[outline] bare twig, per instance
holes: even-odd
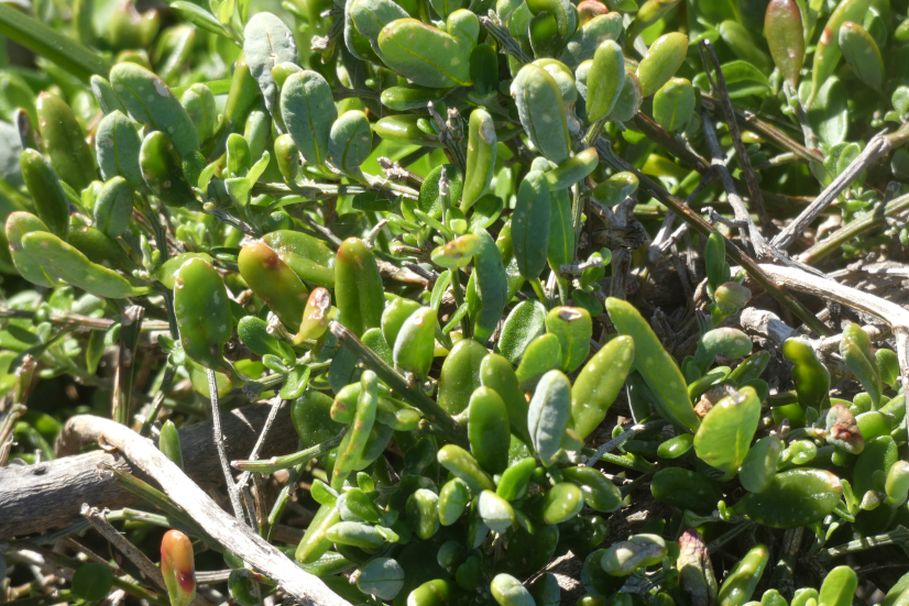
[[[267,436],[273,425],[279,411],[286,401],[278,395],[274,398],[269,410],[269,414],[255,444],[247,459],[253,460],[258,459],[260,451],[264,445]],[[252,475],[245,470],[237,479],[237,486],[240,491],[244,490],[247,483]]]
[[[117,450],[131,462],[157,481],[172,500],[176,503],[225,549],[237,555],[256,571],[274,580],[287,594],[307,605],[336,606],[349,606],[349,602],[334,594],[318,577],[306,572],[275,547],[253,532],[238,519],[226,513],[196,484],[150,442],[128,428],[109,420],[90,415],[77,415],[69,420],[64,432],[75,431],[81,439],[91,439]]]
[[[808,264],[815,263],[835,251],[839,250],[841,246],[852,239],[879,227],[886,226],[888,218],[895,217],[909,210],[909,194],[905,194],[889,201],[885,204],[871,212],[861,217],[853,219],[842,227],[838,229],[797,256],[798,261]]]
[[[843,285],[833,280],[806,272],[796,268],[765,264],[760,267],[770,276],[786,287],[802,291],[826,300],[833,301],[850,308],[879,318],[889,325],[894,337],[900,369],[904,396],[909,402],[909,311],[897,304],[858,289]],[[905,420],[909,429],[909,414]]]
[[[743,239],[750,242],[754,250],[761,256],[765,255],[766,244],[765,239],[752,220],[747,207],[737,191],[718,140],[714,123],[707,113],[703,111],[702,116],[705,137],[712,156],[712,165],[718,172],[729,202],[732,207],[735,219],[741,225],[740,229]]]
[[[221,425],[221,418],[218,397],[218,387],[215,372],[211,369],[206,369],[211,407],[213,436],[214,441],[224,477],[232,509],[238,522],[242,523],[245,519],[244,513],[237,484],[234,480],[225,448],[225,439]]]
[[[139,549],[118,532],[107,520],[101,510],[86,503],[82,503],[81,513],[96,531],[104,537],[119,551],[139,569],[143,575],[161,590],[166,590],[160,571],[154,563]]]
[[[781,250],[785,250],[789,248],[798,236],[808,228],[812,222],[832,204],[842,191],[866,169],[886,156],[896,147],[903,144],[909,135],[909,124],[905,124],[895,133],[888,134],[881,132],[873,136],[861,153],[824,189],[812,203],[806,208],[778,234],[771,240],[771,245]]]
[[[683,201],[670,194],[658,183],[615,154],[608,140],[602,137],[597,141],[597,150],[606,163],[617,169],[634,173],[642,189],[648,192],[679,215],[683,220],[696,230],[705,235],[712,233],[713,229],[701,216],[685,205]],[[823,335],[829,332],[826,326],[790,294],[774,283],[757,262],[729,240],[725,239],[727,255],[744,268],[754,280],[760,284],[775,299],[788,308],[808,326],[819,334]]]
[[[733,144],[745,181],[751,202],[762,225],[765,226],[769,224],[760,188],[742,139],[735,112],[729,97],[724,75],[718,58],[711,43],[706,39],[700,42],[707,58],[713,67],[716,79],[714,88],[714,92],[718,95],[722,112],[729,129]],[[759,252],[758,244],[755,240],[754,244]],[[717,154],[712,152],[715,159]],[[706,73],[709,77],[709,69]],[[728,179],[731,181],[731,174]]]

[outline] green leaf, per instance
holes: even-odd
[[[567,377],[559,370],[552,370],[543,375],[535,390],[528,409],[528,428],[534,448],[544,464],[548,464],[558,452],[570,417],[571,395],[571,386]]]
[[[393,600],[403,587],[405,580],[405,571],[397,561],[391,558],[381,557],[369,561],[361,570],[356,582],[358,590],[374,596],[382,600]]]
[[[172,142],[174,147],[183,159],[189,159],[199,148],[198,134],[194,125],[186,111],[161,78],[147,69],[135,63],[119,63],[112,68],[110,74],[111,85],[133,118],[155,130],[163,132]]]
[[[36,54],[53,62],[76,77],[87,81],[92,74],[106,75],[110,67],[109,63],[98,54],[40,21],[8,5],[0,5],[0,35],[7,37],[31,50]]]
[[[393,21],[384,27],[378,35],[378,45],[383,61],[390,67],[416,84],[434,88],[448,88],[470,84],[469,59],[470,47],[452,35],[432,26],[411,18],[405,18]]]
[[[294,63],[298,60],[296,45],[292,33],[280,18],[269,12],[261,12],[254,15],[245,26],[244,34],[243,52],[251,74],[256,80],[264,98],[267,110],[274,115],[278,99],[279,91],[272,74],[272,69],[277,65],[284,62]]]
[[[722,471],[726,477],[731,477],[744,461],[760,420],[761,406],[760,400],[752,387],[745,387],[737,394],[729,395],[716,403],[702,420],[694,439],[694,446],[697,456],[709,465]]]
[[[307,161],[319,165],[327,159],[332,125],[337,118],[337,110],[334,104],[331,88],[325,78],[313,70],[304,70],[289,75],[282,88],[280,100],[281,114],[288,132],[292,137],[300,152]]]
[[[536,300],[527,300],[519,303],[513,308],[505,320],[499,336],[498,345],[499,352],[512,364],[516,364],[524,353],[530,343],[544,332],[546,311],[544,306]]]
[[[746,515],[756,522],[774,528],[792,528],[809,525],[820,520],[834,509],[840,501],[843,489],[839,477],[828,471],[819,469],[799,468],[777,474],[767,488],[761,493],[749,493],[733,507],[737,513]]]

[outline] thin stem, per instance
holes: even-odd
[[[490,10],[489,16],[480,16],[480,23],[496,41],[501,48],[510,54],[522,64],[529,63],[530,59],[526,54],[505,26],[501,22],[498,16]]]
[[[433,400],[414,387],[396,370],[390,366],[368,347],[361,342],[357,336],[337,321],[332,321],[329,325],[329,330],[343,345],[358,356],[364,365],[372,370],[392,389],[425,414],[429,420],[438,425],[443,432],[447,434],[450,439],[459,444],[466,444],[463,428],[458,425],[450,415]]]
[[[143,421],[140,431],[140,435],[148,435],[152,425],[157,418],[167,394],[171,388],[177,371],[169,364],[165,367],[163,377],[152,401],[148,407],[148,412]]]
[[[718,141],[715,125],[705,111],[702,116],[705,138],[711,151],[712,159],[711,165],[718,171],[721,180],[728,200],[733,209],[734,217],[740,226],[739,230],[743,239],[750,242],[755,251],[762,252],[766,245],[763,236],[754,223],[744,202],[739,195]]]
[[[291,468],[287,482],[281,489],[268,515],[262,534],[268,540],[270,540],[271,534],[278,522],[286,506],[290,499],[292,493],[296,488],[305,466],[304,463]]]
[[[119,339],[117,363],[111,397],[112,405],[112,418],[123,425],[130,425],[132,391],[135,359],[139,343],[140,332],[145,310],[142,306],[130,305],[122,315]]]
[[[455,301],[456,309],[460,309],[464,302],[464,294],[462,285],[460,279],[459,268],[455,267],[450,270],[452,293]],[[466,314],[462,314],[460,320],[460,324],[463,335],[468,338],[472,336],[472,327],[468,319]]]
[[[811,162],[818,162],[823,160],[821,153],[817,150],[810,149],[799,142],[775,125],[761,118],[755,113],[751,111],[734,109],[736,118],[742,120],[752,130],[761,135],[781,149],[794,153],[804,160]],[[700,97],[702,103],[711,111],[715,111],[721,102],[714,97],[702,93]]]
[[[898,527],[893,530],[886,533],[881,534],[854,540],[848,542],[840,545],[827,548],[823,551],[830,557],[833,558],[864,551],[870,549],[895,544],[902,546],[909,540],[909,529],[902,527]]]
[[[139,549],[130,542],[114,528],[99,509],[84,503],[81,509],[81,514],[87,519],[94,529],[106,539],[119,551],[138,568],[143,575],[156,585],[159,589],[166,590],[160,571],[156,565]]]
[[[100,318],[68,313],[52,313],[45,319],[52,324],[83,331],[108,331],[117,321],[105,318]],[[17,318],[34,320],[38,310],[18,309],[0,306],[0,318]],[[168,330],[168,323],[158,320],[143,320],[141,327],[141,332],[159,332]]]
[[[260,452],[264,445],[267,436],[273,425],[278,413],[286,401],[279,396],[276,396],[273,401],[268,415],[263,425],[263,427],[249,455],[249,460],[254,460],[258,458]],[[245,471],[239,477],[237,481],[238,490],[243,490],[251,477],[246,468],[237,467]],[[235,461],[234,466],[237,466]]]
[[[261,460],[237,460],[232,462],[232,466],[247,473],[269,474],[303,464],[315,458],[328,452],[340,443],[341,435],[335,437],[305,449],[288,455],[276,456]]]
[[[771,240],[771,245],[781,250],[787,250],[800,234],[804,232],[819,215],[824,212],[849,185],[865,170],[890,153],[896,146],[904,144],[909,133],[909,123],[890,135],[880,132],[873,137],[862,151],[818,196],[810,205],[806,208],[775,237]]]
[[[237,485],[234,480],[225,448],[225,438],[222,431],[217,382],[215,372],[207,367],[206,372],[208,382],[213,428],[213,437],[222,471],[224,475],[227,489],[234,515],[240,523],[246,520]]]
[[[601,445],[586,461],[586,465],[591,466],[601,459],[605,455],[640,433],[666,425],[664,421],[660,420],[641,424],[626,425],[621,433],[617,436]]]
[[[842,245],[855,238],[876,228],[887,225],[886,219],[897,216],[909,209],[909,194],[905,194],[890,201],[864,216],[852,220],[806,250],[796,257],[798,261],[808,264],[813,264],[840,249]]]
[[[614,153],[608,140],[601,137],[597,143],[598,153],[615,169],[634,173],[638,179],[641,188],[648,192],[675,212],[687,223],[705,236],[713,232],[712,226],[686,205],[684,201],[668,193],[662,186],[618,156]],[[795,298],[775,284],[756,261],[732,242],[724,238],[727,255],[744,268],[755,281],[759,284],[774,298],[790,310],[810,328],[822,336],[830,333],[829,329]]]
[[[760,188],[743,141],[736,117],[728,92],[724,75],[721,68],[719,60],[710,41],[705,39],[701,44],[706,56],[713,67],[716,79],[714,89],[720,99],[720,106],[729,130],[751,201],[762,225],[767,226],[769,222]],[[750,227],[753,239],[756,230]],[[716,159],[717,154],[712,152]],[[755,240],[755,246],[759,246]],[[731,181],[731,174],[728,179]]]

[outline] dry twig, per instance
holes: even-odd
[[[149,441],[126,427],[107,419],[90,415],[77,415],[67,422],[64,433],[74,433],[82,440],[88,439],[96,441],[106,448],[115,449],[131,462],[158,482],[166,494],[224,548],[240,557],[254,570],[272,579],[288,594],[303,604],[327,606],[349,604],[330,590],[318,577],[306,572],[281,552],[238,520],[224,511],[195,483]]]
[[[890,326],[896,345],[896,349],[899,362],[904,397],[909,398],[909,311],[901,306],[892,302],[854,288],[843,285],[826,277],[815,275],[793,267],[785,267],[769,264],[761,264],[761,270],[785,287],[801,291],[825,300],[832,301],[850,308],[881,319]],[[909,415],[907,415],[907,427],[909,427]]]

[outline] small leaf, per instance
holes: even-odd
[[[801,70],[805,57],[805,44],[801,13],[796,0],[770,0],[766,10],[763,31],[773,60],[777,68],[786,80],[794,87],[798,85]]]
[[[549,464],[560,448],[570,416],[571,397],[569,380],[561,371],[553,370],[543,375],[535,390],[528,409],[528,428],[534,448],[544,464]]]
[[[197,131],[186,111],[160,77],[138,64],[126,62],[115,65],[110,71],[110,81],[113,88],[133,118],[155,130],[165,133],[183,159],[187,159],[198,150],[199,142]]]
[[[731,477],[745,460],[760,420],[761,406],[760,400],[752,387],[745,387],[737,394],[729,395],[716,403],[702,420],[694,439],[694,446],[697,456],[707,464],[724,472],[726,477]]]
[[[391,68],[417,85],[435,88],[446,88],[470,85],[469,56],[471,48],[450,34],[410,17],[396,20],[383,27],[378,36],[378,45],[383,61]]]
[[[648,49],[637,68],[636,74],[639,80],[642,96],[646,97],[654,93],[668,81],[674,75],[686,58],[689,40],[687,35],[679,32],[673,32],[660,36]]]
[[[243,52],[251,74],[256,80],[262,93],[267,108],[270,113],[275,114],[279,91],[272,74],[272,69],[278,64],[285,62],[295,63],[298,59],[296,45],[292,33],[282,20],[272,13],[263,11],[253,15],[244,28]]]
[[[288,132],[292,137],[300,152],[307,161],[316,164],[321,164],[327,157],[332,125],[337,118],[337,113],[330,86],[323,76],[312,70],[302,70],[289,76],[282,87],[280,100],[282,117]]]
[[[356,583],[359,590],[367,594],[372,595],[382,600],[393,600],[403,587],[405,580],[405,571],[398,562],[392,558],[380,557],[371,560],[361,568]]]

